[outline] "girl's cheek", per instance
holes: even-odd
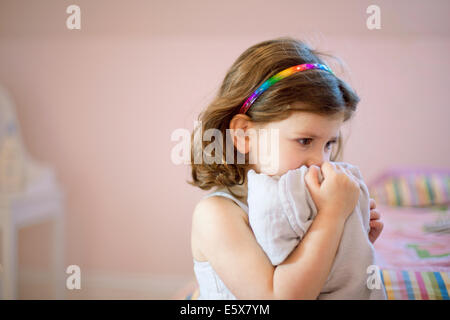
[[[280,154],[280,169],[285,172],[284,173],[290,170],[296,169],[300,167],[304,163],[303,158],[302,156],[298,154],[298,151],[294,151],[291,149],[292,150],[287,150],[287,151]]]

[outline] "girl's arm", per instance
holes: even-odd
[[[272,291],[275,298],[288,299],[316,299],[327,279],[332,266],[343,231],[345,222],[345,219],[332,214],[319,211],[317,215],[305,236],[294,251],[290,255],[286,260],[275,269],[273,282],[274,286]]]
[[[257,242],[246,218],[245,212],[230,200],[220,197],[210,197],[200,202],[194,212],[192,229],[201,244],[201,251],[230,291],[239,299],[316,299],[327,278],[332,266],[344,227],[345,219],[331,212],[319,212],[302,241],[284,262],[277,267],[273,266]]]

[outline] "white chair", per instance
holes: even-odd
[[[54,219],[52,239],[52,270],[54,293],[56,299],[64,299],[65,287],[64,250],[64,194],[56,179],[54,171],[51,167],[37,164],[27,153],[22,141],[12,101],[9,97],[5,89],[0,87],[0,219],[1,239],[0,294],[2,299],[18,299],[18,233],[20,228],[44,222],[50,219]]]

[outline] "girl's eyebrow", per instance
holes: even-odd
[[[306,132],[301,133],[301,132],[299,133],[298,134],[302,136],[306,136],[310,138],[319,138],[321,137],[317,136],[314,134]],[[332,139],[337,140],[339,136],[338,135],[331,138]]]

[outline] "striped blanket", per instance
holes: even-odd
[[[449,300],[450,284],[450,272],[413,271],[401,270],[391,270],[381,269],[381,275],[386,289],[387,299],[392,300]]]

